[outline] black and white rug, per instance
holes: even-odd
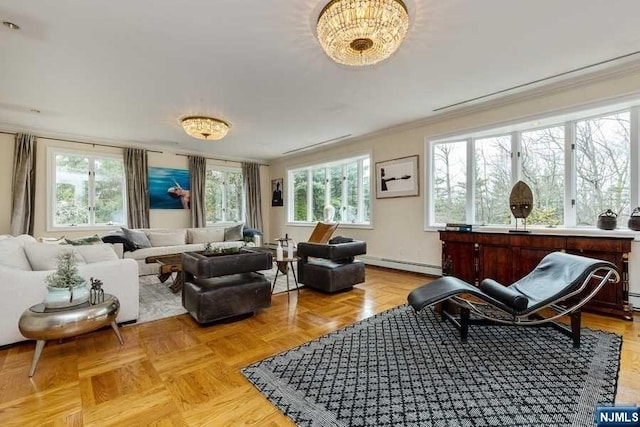
[[[468,343],[460,343],[458,332],[448,323],[440,323],[429,308],[416,313],[409,306],[400,306],[242,369],[243,373],[275,406],[301,426],[525,426],[593,426],[595,405],[614,403],[622,339],[619,335],[584,329],[580,349],[573,349],[571,340],[553,329],[497,326],[470,327]]]
[[[181,293],[173,293],[168,286],[172,283],[172,279],[168,279],[165,283],[161,283],[156,275],[139,276],[139,316],[137,322],[138,324],[182,314],[187,312],[182,305]],[[286,276],[279,273],[276,281],[276,285],[273,294],[287,292]],[[271,270],[262,271],[266,278],[273,284],[276,272],[275,267]],[[289,272],[289,288],[291,291],[295,289],[295,283],[291,272]]]

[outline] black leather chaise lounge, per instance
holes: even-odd
[[[490,279],[484,279],[477,287],[451,276],[446,276],[413,290],[408,297],[409,304],[417,311],[442,302],[442,319],[451,321],[460,331],[462,341],[466,341],[469,324],[496,324],[528,326],[551,326],[572,337],[574,347],[580,347],[580,333],[581,307],[587,302],[608,282],[617,283],[620,279],[614,265],[609,262],[560,252],[554,252],[544,257],[532,272],[508,287]],[[571,329],[553,321],[564,315],[571,316]],[[459,306],[459,317],[454,317],[448,310],[449,301]],[[549,308],[556,312],[550,317],[542,317],[539,311]],[[462,294],[472,295],[475,299],[463,298]]]

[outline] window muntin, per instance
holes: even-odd
[[[628,111],[607,116],[577,121],[575,129],[576,183],[576,205],[577,215],[576,224],[580,226],[595,226],[599,214],[609,209],[620,215],[629,214],[631,181],[630,176],[630,114]]]
[[[630,110],[601,114],[597,117],[581,118],[576,114],[563,124],[540,129],[528,129],[516,124],[513,128],[522,129],[511,133],[513,155],[508,162],[499,163],[504,173],[504,164],[509,163],[510,182],[505,177],[509,190],[516,181],[523,180],[530,186],[534,195],[534,210],[527,220],[528,224],[548,227],[563,226],[594,226],[598,215],[609,208],[623,217],[630,215],[631,201],[640,198],[640,182],[631,182],[631,172],[639,166],[640,160],[631,157],[631,135],[638,134],[640,130],[632,129],[640,120],[632,120],[632,115],[640,115],[637,107]],[[478,150],[479,144],[490,138],[482,137],[475,138],[472,134],[469,139],[432,142],[430,146],[431,163],[430,178],[430,194],[426,199],[429,225],[440,226],[448,222],[458,222],[470,217],[469,222],[478,225],[502,225],[489,220],[482,212],[486,194],[493,194],[501,190],[482,193],[483,180],[495,173],[496,168],[490,168],[489,173],[482,171],[487,162]],[[448,155],[459,159],[456,166],[461,170],[449,167],[449,181],[459,183],[449,191],[445,184],[446,171],[444,165],[443,151],[444,147],[457,149]],[[471,186],[463,195],[464,200],[460,200],[464,182]],[[464,148],[473,150],[473,155],[466,156]],[[508,195],[502,203],[508,205]],[[500,204],[501,197],[497,197],[496,203]],[[450,201],[452,205],[446,205],[444,201]],[[509,216],[511,225],[515,221]],[[473,178],[466,179],[473,172]],[[491,129],[483,133],[490,134]]]
[[[121,156],[99,155],[88,154],[79,152],[67,152],[52,150],[50,156],[52,167],[52,181],[50,215],[50,225],[54,228],[77,227],[97,227],[119,225],[126,225],[126,187],[123,160]]]
[[[205,216],[208,224],[231,222],[239,222],[244,221],[245,203],[242,171],[240,169],[224,168],[214,168],[212,167],[207,169],[205,185]]]
[[[369,174],[370,165],[369,156],[363,156],[335,162],[313,165],[288,171],[288,203],[289,207],[288,216],[288,221],[297,223],[324,221],[324,207],[330,204],[335,210],[333,221],[345,224],[355,224],[366,225],[370,224],[370,188],[371,184]]]

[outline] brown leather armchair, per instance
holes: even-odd
[[[329,244],[311,243],[307,242],[298,244],[297,255],[301,258],[298,262],[298,281],[308,287],[330,293],[351,289],[353,285],[365,282],[365,268],[363,263],[353,258],[358,255],[366,254],[366,241],[351,241],[350,242]]]

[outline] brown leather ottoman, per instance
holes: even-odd
[[[183,254],[183,262],[182,266],[185,277],[185,281],[182,293],[182,304],[198,323],[206,323],[251,313],[270,306],[271,302],[270,282],[261,274],[255,271],[272,269],[272,254],[264,252],[255,252],[244,250],[237,254],[223,255],[208,257],[198,253],[188,252]]]

